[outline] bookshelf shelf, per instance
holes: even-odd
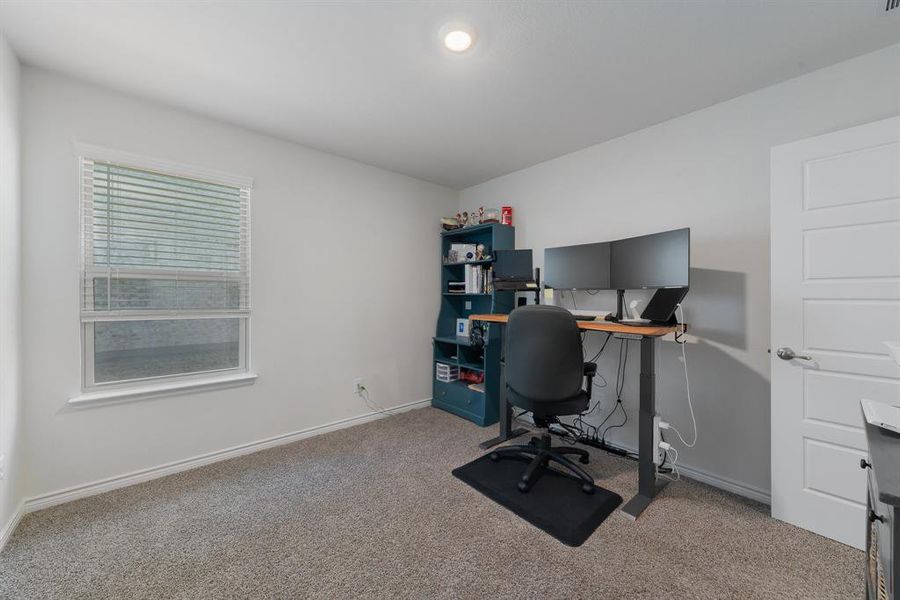
[[[467,237],[478,233],[491,230],[496,227],[504,227],[510,229],[514,229],[514,228],[496,223],[491,223],[485,224],[469,226],[463,228],[446,231],[441,232],[441,236],[445,238]],[[497,248],[501,250],[506,248]]]
[[[469,338],[462,337],[449,335],[450,336],[436,336],[432,339],[436,342],[448,344],[452,344],[466,346],[471,346],[471,342]],[[448,362],[444,360],[435,359],[439,362]]]
[[[475,371],[484,372],[484,366],[483,364],[467,362],[459,360],[457,365],[461,368],[470,370]]]
[[[514,308],[515,292],[469,293],[448,292],[449,283],[462,281],[466,270],[463,265],[480,265],[484,271],[491,268],[493,259],[452,263],[443,263],[443,257],[448,256],[452,244],[484,244],[487,254],[492,256],[494,251],[515,249],[515,228],[494,223],[463,228],[441,233],[441,285],[441,302],[433,345],[432,379],[433,383],[432,405],[484,426],[492,425],[498,421],[498,406],[500,363],[500,328],[486,325],[483,347],[474,346],[468,337],[456,337],[457,319],[467,319],[470,314],[484,312],[507,314]],[[467,381],[441,382],[435,378],[435,363],[454,365],[464,369],[484,374],[484,392],[469,389]],[[454,296],[462,297],[466,301],[454,300]]]
[[[471,293],[449,292],[444,292],[443,295],[446,296],[492,296],[492,294],[486,293]]]
[[[484,260],[461,262],[447,263],[441,263],[446,267],[453,267],[465,265],[482,265],[494,263],[494,259],[484,259]]]

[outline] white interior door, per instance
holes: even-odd
[[[772,368],[771,408],[772,516],[858,548],[863,548],[865,533],[866,475],[858,463],[867,453],[859,400],[864,397],[900,405],[900,372],[883,341],[900,340],[900,121],[898,117],[772,148],[771,228]],[[778,348],[790,348],[800,357],[787,360],[777,357]]]

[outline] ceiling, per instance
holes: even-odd
[[[463,188],[900,41],[900,17],[878,14],[885,0],[741,1],[561,1],[557,2],[251,1],[56,2],[0,0],[0,27],[23,62],[61,72],[357,160],[455,188]],[[467,22],[477,31],[477,45],[466,55],[453,55],[441,46],[439,32],[447,22]]]

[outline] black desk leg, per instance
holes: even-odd
[[[522,428],[512,429],[512,409],[507,402],[506,393],[505,359],[506,353],[506,341],[504,327],[501,324],[501,350],[499,386],[498,392],[499,408],[499,436],[492,438],[481,443],[479,447],[483,449],[487,449],[529,432]]]
[[[657,339],[653,337],[643,337],[640,344],[641,362],[640,382],[639,441],[638,494],[626,503],[621,510],[632,519],[636,519],[668,482],[656,477],[656,466],[653,461],[654,454],[657,450],[653,448],[653,422],[656,410],[655,354]]]

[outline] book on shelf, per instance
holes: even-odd
[[[456,293],[461,294],[465,293],[466,289],[466,281],[452,282],[448,282],[448,286],[447,293]]]
[[[493,271],[491,267],[486,268],[481,265],[465,265],[465,293],[472,294],[477,294],[492,293],[493,289]]]

